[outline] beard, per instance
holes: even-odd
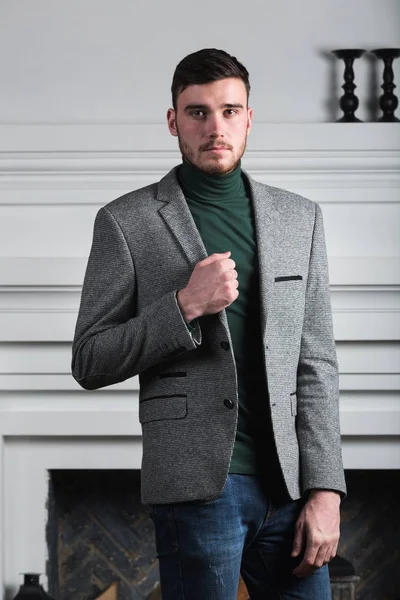
[[[230,173],[236,169],[246,149],[247,137],[247,133],[245,136],[235,155],[233,155],[233,149],[231,145],[227,145],[231,154],[231,159],[227,162],[220,161],[218,155],[214,159],[206,162],[201,160],[202,153],[205,149],[200,149],[200,159],[196,161],[196,152],[181,136],[177,126],[178,140],[179,148],[183,158],[188,162],[205,173],[210,175],[215,174],[226,174]],[[215,139],[212,143],[219,144]],[[220,146],[224,144],[224,142],[219,142]],[[211,142],[205,146],[213,145]]]

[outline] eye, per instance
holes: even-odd
[[[234,109],[226,109],[225,114],[227,115],[225,116],[231,117],[235,115],[238,111]]]
[[[194,110],[190,112],[190,114],[191,116],[196,119],[200,119],[204,117],[205,115],[204,111],[202,110]]]

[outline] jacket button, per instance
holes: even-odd
[[[228,399],[224,399],[224,404],[227,408],[232,409],[234,406],[234,402],[232,400]]]
[[[221,342],[221,346],[224,350],[228,351],[230,347],[230,346],[229,342],[226,341],[223,341]]]

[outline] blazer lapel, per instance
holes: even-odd
[[[157,197],[160,201],[165,203],[159,210],[160,215],[164,219],[172,233],[180,245],[186,257],[192,268],[200,261],[208,256],[204,245],[193,218],[177,178],[177,171],[178,167],[174,167],[165,177],[160,180],[159,184]]]
[[[181,247],[193,271],[196,264],[208,256],[207,252],[191,213],[177,178],[177,171],[179,167],[174,167],[165,177],[160,180],[159,184],[157,197],[160,201],[166,203],[159,209],[159,213],[165,221]],[[225,328],[229,341],[230,339],[230,334],[226,311],[222,310],[217,314],[220,321]]]
[[[260,300],[260,310],[262,337],[263,341],[265,338],[268,318],[268,314],[272,304],[272,300],[274,281],[274,251],[279,223],[278,221],[279,215],[273,204],[272,198],[265,185],[255,181],[245,172],[244,173],[250,185],[251,198],[253,205],[259,266]]]

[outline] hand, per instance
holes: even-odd
[[[297,557],[305,546],[305,552],[302,560],[298,566],[292,571],[298,577],[305,577],[310,575],[317,569],[324,565],[329,563],[336,554],[340,533],[340,496],[337,492],[326,490],[312,490],[307,501],[300,514],[297,521],[292,553],[292,557]]]
[[[186,287],[178,292],[177,299],[186,321],[189,322],[198,317],[207,314],[214,314],[219,312],[231,304],[238,297],[239,293],[237,290],[239,284],[237,279],[238,275],[235,269],[235,262],[229,258],[231,251],[220,254],[215,253],[196,264]]]

